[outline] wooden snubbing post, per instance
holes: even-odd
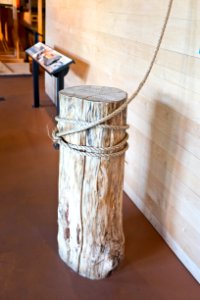
[[[124,154],[107,158],[103,156],[99,157],[88,156],[81,152],[71,150],[64,144],[63,140],[73,144],[100,147],[106,147],[115,145],[121,141],[126,137],[126,132],[122,129],[117,129],[112,125],[126,125],[126,110],[125,110],[107,122],[112,127],[97,126],[85,131],[65,136],[60,144],[59,179],[58,233],[58,243],[60,256],[65,263],[82,276],[92,279],[98,279],[105,278],[111,271],[117,267],[124,254],[124,238],[122,222],[122,205],[124,170]],[[60,113],[57,127],[59,132],[83,125],[98,120],[112,112],[126,100],[127,94],[123,91],[115,88],[94,86],[79,86],[65,89],[60,92]],[[122,151],[123,146],[116,151]]]

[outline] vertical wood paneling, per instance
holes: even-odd
[[[200,0],[174,0],[171,16],[166,31],[156,62],[149,78],[139,95],[129,106],[128,120],[130,125],[130,147],[126,156],[125,190],[134,202],[168,243],[171,248],[200,283],[200,262],[199,258],[200,248],[200,187],[200,75],[199,45],[200,27]],[[116,0],[57,1],[49,0],[46,4],[46,43],[67,55],[71,56],[77,62],[71,68],[65,79],[65,86],[84,84],[106,85],[121,88],[129,93],[135,90],[147,70],[155,48],[164,19],[167,7],[167,1],[163,0],[126,0],[122,1]],[[55,87],[52,77],[46,76],[46,90],[50,97],[55,98]]]

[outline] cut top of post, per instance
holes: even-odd
[[[120,89],[112,87],[101,86],[89,85],[84,85],[79,86],[74,86],[60,91],[60,94],[72,97],[80,98],[83,99],[96,102],[103,102],[107,103],[112,102],[116,102],[124,100],[127,98],[127,93],[124,91]]]

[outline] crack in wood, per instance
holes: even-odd
[[[80,268],[81,258],[83,247],[83,235],[84,237],[83,230],[84,230],[83,225],[83,214],[82,216],[83,210],[83,191],[84,185],[85,169],[86,161],[86,157],[83,157],[83,171],[81,187],[81,191],[80,208],[80,214],[81,232],[81,233],[80,250],[78,260],[77,272],[79,273]]]

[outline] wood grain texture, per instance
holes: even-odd
[[[199,186],[200,174],[200,69],[199,51],[200,21],[200,0],[174,0],[172,11],[162,44],[150,76],[137,98],[130,104],[128,112],[128,121],[130,128],[129,150],[126,157],[125,182],[125,190],[132,199],[160,233],[179,258],[191,272],[200,283],[199,240],[198,217],[200,213],[200,190]],[[95,0],[77,1],[64,1],[58,0],[60,7],[53,0],[49,0],[47,4],[47,21],[46,40],[49,45],[58,49],[78,60],[65,79],[65,85],[89,84],[114,86],[132,93],[143,78],[154,52],[167,8],[166,0],[157,1],[133,0],[99,1]],[[46,81],[48,94],[54,97],[54,84],[51,77]]]
[[[70,267],[81,275],[91,279],[100,279],[106,277],[111,271],[117,267],[123,256],[124,252],[124,239],[122,223],[122,201],[124,170],[124,154],[117,157],[112,157],[108,159],[103,157],[97,157],[81,156],[81,154],[68,149],[65,145],[61,144],[60,147],[59,180],[59,196],[58,219],[59,230],[58,235],[59,252],[61,257]],[[60,118],[58,124],[58,131],[68,130],[75,126],[79,126],[79,122],[93,122],[107,115],[124,102],[126,98],[126,93],[118,89],[104,87],[86,86],[80,86],[66,89],[60,92]],[[114,145],[120,142],[126,136],[124,131],[98,127],[89,129],[85,132],[77,133],[63,137],[67,142],[79,145],[83,145],[99,147],[106,147]],[[126,112],[124,111],[107,123],[111,125],[126,125]],[[62,118],[68,118],[67,122]],[[75,124],[69,121],[75,121]]]

